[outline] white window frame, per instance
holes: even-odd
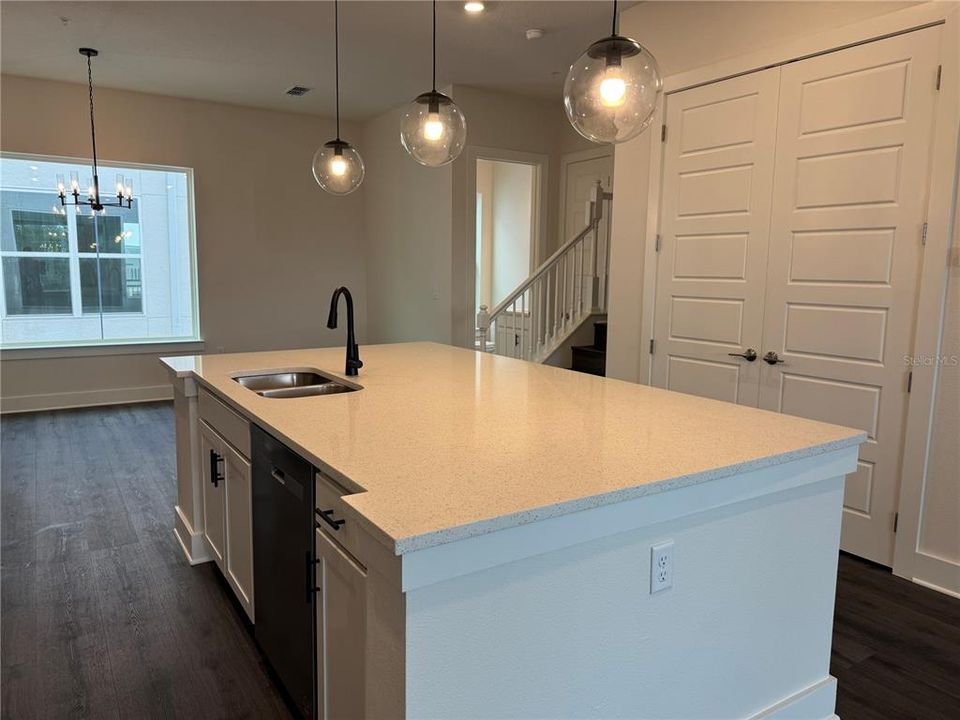
[[[114,338],[94,340],[10,343],[0,345],[4,358],[59,357],[72,355],[115,354],[117,349],[127,346],[143,350],[150,346],[168,349],[202,349],[203,340],[200,326],[198,269],[197,265],[194,187],[194,171],[189,167],[110,160],[100,160],[98,165],[152,171],[184,173],[186,180],[187,220],[190,283],[192,287],[191,300],[191,315],[194,332],[193,336],[136,338],[127,340]],[[74,226],[68,235],[70,242],[69,251],[62,253],[3,251],[2,257],[67,257],[71,264],[71,314],[55,313],[40,315],[6,316],[5,293],[0,293],[0,313],[7,322],[35,321],[43,317],[83,317],[79,280],[79,260],[97,257],[95,253],[80,253],[77,244],[78,237],[72,212],[67,209],[68,226]],[[67,156],[2,151],[0,159],[90,165],[90,159]],[[100,254],[101,259],[123,259],[136,258],[140,260],[142,287],[146,285],[147,268],[141,245],[140,254],[118,253]],[[144,293],[141,298],[141,311],[112,313],[110,317],[130,317],[146,315],[148,299]],[[22,191],[41,193],[45,192],[39,188]],[[49,194],[55,194],[55,188],[50,187]]]

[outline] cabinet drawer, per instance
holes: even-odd
[[[201,387],[198,393],[198,405],[200,418],[204,420],[232,445],[246,458],[250,458],[251,454],[250,445],[250,426],[247,420],[227,406],[213,395]]]
[[[359,538],[359,529],[354,521],[348,518],[345,513],[342,497],[350,493],[322,474],[316,471],[315,476],[316,521],[317,527],[321,528],[351,553],[355,555],[358,551]]]

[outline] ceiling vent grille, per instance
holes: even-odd
[[[300,97],[310,92],[311,88],[295,85],[286,90],[285,93],[288,95],[296,97]]]

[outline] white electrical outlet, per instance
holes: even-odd
[[[650,593],[654,594],[672,586],[673,570],[673,540],[655,544],[651,548]]]

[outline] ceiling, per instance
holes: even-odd
[[[95,85],[306,113],[333,114],[333,4],[329,2],[27,2],[4,0],[0,5],[0,63],[3,73],[74,82],[86,82],[84,60],[76,51],[81,46],[95,46],[102,54],[94,60]],[[487,2],[487,10],[477,17],[464,13],[462,2],[450,1],[438,3],[438,86],[455,83],[520,94],[559,98],[565,73],[571,62],[594,40],[609,32],[611,5],[606,2],[569,0],[549,2],[518,0]],[[402,104],[430,86],[430,3],[421,0],[391,1],[344,0],[341,4],[341,104],[344,117],[363,119]],[[302,98],[287,97],[284,91],[295,84],[314,89]],[[527,40],[524,32],[531,27],[544,30],[541,40]],[[634,3],[621,3],[621,10]]]

